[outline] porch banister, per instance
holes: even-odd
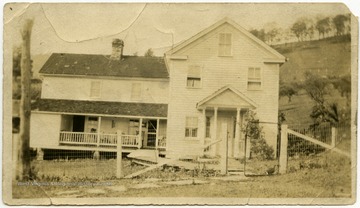
[[[235,136],[234,155],[235,157],[239,157],[240,156],[239,153],[240,143],[239,145],[240,139],[240,114],[241,108],[237,108],[236,120],[235,131]]]

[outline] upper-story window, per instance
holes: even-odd
[[[231,56],[232,54],[232,34],[230,33],[220,33],[219,36],[219,56]]]
[[[186,138],[197,138],[198,126],[198,118],[196,117],[186,117],[185,135]]]
[[[248,90],[261,90],[262,81],[261,76],[261,68],[257,67],[249,67],[248,70]]]
[[[141,83],[132,83],[131,99],[132,100],[140,100],[141,98]]]
[[[187,87],[190,88],[200,88],[201,86],[201,67],[197,65],[192,65],[188,67],[187,82]]]
[[[100,98],[101,88],[101,81],[91,81],[90,97],[93,98]]]

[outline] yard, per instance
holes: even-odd
[[[170,167],[157,169],[146,173],[134,179],[126,179],[116,180],[111,171],[115,171],[115,160],[95,161],[90,160],[66,162],[42,161],[35,163],[40,175],[38,184],[18,183],[13,183],[13,198],[58,198],[68,197],[73,198],[96,197],[217,197],[256,198],[304,198],[351,197],[351,163],[349,159],[333,152],[326,152],[316,156],[311,156],[304,158],[289,159],[288,174],[280,175],[250,177],[228,176],[228,177],[197,172],[193,170],[175,169]],[[128,160],[123,160],[125,176],[144,167],[136,165],[131,165]]]

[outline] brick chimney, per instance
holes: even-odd
[[[120,39],[113,39],[112,46],[112,53],[110,57],[111,60],[119,60],[117,61],[121,60],[123,53],[124,41]]]

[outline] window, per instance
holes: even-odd
[[[101,87],[101,82],[99,81],[91,81],[90,97],[93,98],[98,98],[100,97]]]
[[[261,90],[261,69],[259,68],[250,67],[248,70],[248,90]]]
[[[210,129],[211,122],[211,118],[207,116],[206,119],[206,138],[211,138],[210,130],[211,128]]]
[[[187,83],[187,87],[190,88],[200,88],[201,86],[201,70],[200,66],[196,65],[192,65],[188,67]]]
[[[198,123],[198,118],[196,117],[186,117],[186,122],[185,133],[185,137],[190,138],[195,138],[197,137]]]
[[[131,100],[140,100],[141,98],[141,83],[133,83],[132,85]]]
[[[232,48],[232,34],[230,33],[220,33],[219,36],[219,56],[231,56]]]

